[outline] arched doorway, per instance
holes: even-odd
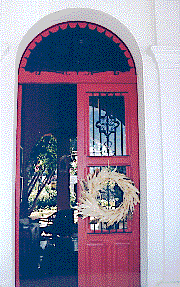
[[[134,181],[136,186],[139,187],[138,131],[137,112],[137,104],[136,73],[132,56],[122,41],[111,32],[104,28],[95,24],[83,22],[68,22],[51,27],[43,32],[34,39],[27,48],[21,60],[19,71],[19,92],[17,146],[17,163],[20,157],[21,133],[21,104],[23,97],[23,90],[25,86],[41,85],[75,85],[77,89],[77,142],[78,164],[78,179],[83,178],[96,167],[100,168],[109,165],[128,175]],[[107,229],[106,226],[99,225],[95,222],[91,222],[87,219],[83,220],[79,219],[79,246],[78,250],[79,286],[93,286],[95,281],[97,286],[116,286],[122,282],[123,286],[140,286],[140,264],[139,215],[139,206],[136,206],[132,219],[117,226]],[[102,117],[111,116],[112,108],[120,130],[113,130],[109,135],[97,126],[101,124]],[[19,192],[20,166],[17,164],[16,198],[19,212]],[[63,132],[66,136],[71,126],[61,131],[61,140]],[[79,185],[78,190],[78,198],[81,192]],[[66,118],[66,122],[70,125],[71,121]]]

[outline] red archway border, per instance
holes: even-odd
[[[123,51],[128,60],[128,63],[131,68],[135,68],[134,62],[132,57],[128,49],[122,41],[114,34],[110,31],[98,25],[90,23],[77,21],[79,22],[68,22],[60,24],[58,24],[47,29],[41,33],[36,37],[31,42],[26,49],[20,63],[20,70],[24,68],[26,68],[25,67],[27,63],[27,59],[29,56],[32,50],[36,48],[36,43],[40,43],[41,42],[43,37],[47,37],[50,35],[50,31],[51,33],[55,33],[60,29],[65,30],[68,26],[73,29],[74,28],[78,25],[81,29],[85,28],[88,24],[89,30],[93,30],[97,28],[98,33],[105,33],[106,36],[112,39],[115,43],[119,44],[119,48]]]

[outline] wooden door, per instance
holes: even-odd
[[[78,159],[78,179],[85,178],[88,173],[93,171],[95,167],[101,168],[108,165],[112,168],[117,166],[117,172],[126,173],[126,175],[132,179],[138,189],[139,187],[139,170],[138,147],[138,129],[137,106],[137,97],[136,84],[77,84],[77,137]],[[132,217],[126,221],[121,222],[107,229],[105,224],[92,223],[91,218],[83,219],[79,218],[78,243],[78,287],[105,287],[109,286],[125,287],[140,286],[140,237],[139,214],[139,205],[136,205]],[[109,115],[113,112],[115,120],[119,122],[118,127],[111,135],[107,136],[100,127],[102,118]],[[80,197],[81,189],[79,183],[78,190],[78,198]]]

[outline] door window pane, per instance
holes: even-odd
[[[108,209],[113,209],[111,210],[118,208],[123,201],[123,192],[117,184],[116,183],[114,187],[110,185],[106,188],[102,190],[99,190],[99,194],[97,197],[98,202],[101,207]],[[112,225],[108,227],[106,222],[100,222],[95,218],[91,216],[90,219],[90,233],[103,233],[122,232],[126,232],[131,233],[131,229],[130,224],[128,228],[128,224],[127,219],[122,220],[119,222],[117,222]],[[116,168],[117,173],[122,173],[126,175],[126,166],[109,166],[110,170],[114,170]],[[96,166],[94,167],[90,167],[90,173],[92,174],[97,170],[101,171],[103,167],[101,166]]]
[[[117,184],[114,185],[114,182],[110,183],[108,183],[106,187],[99,191],[97,198],[97,200],[100,206],[105,208],[109,210],[110,209],[116,209],[122,203],[123,199],[123,192]],[[116,167],[116,172],[125,174],[126,176],[126,166],[122,166],[114,167],[116,166],[112,166],[108,168],[113,171]],[[98,166],[94,167],[90,167],[90,173],[92,174],[97,170],[101,171],[103,167],[101,166]]]
[[[90,156],[119,156],[126,155],[126,146],[125,123],[125,113],[124,96],[121,96],[120,93],[92,93],[92,96],[89,97],[89,114],[90,136]]]

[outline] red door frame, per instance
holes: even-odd
[[[118,76],[111,72],[106,72],[89,75],[83,72],[75,73],[77,72],[71,72],[68,74],[59,74],[52,72],[41,72],[40,74],[27,72],[24,68],[27,62],[27,58],[30,54],[30,50],[34,49],[36,46],[36,42],[41,41],[43,35],[45,37],[49,34],[48,29],[40,34],[29,44],[22,57],[19,68],[18,85],[17,110],[17,119],[16,142],[16,172],[15,195],[15,259],[15,278],[16,286],[19,287],[20,286],[19,275],[19,222],[20,200],[20,155],[21,133],[21,120],[22,94],[22,84],[28,84],[32,83],[41,84],[45,83],[48,84],[62,84],[66,83],[75,84],[81,84],[86,83],[90,84],[97,83],[113,84],[120,83],[125,85],[132,84],[136,87],[137,82],[137,78],[133,59],[128,49],[112,32],[106,31],[107,36],[113,38],[113,41],[118,41],[119,45],[121,49],[125,50],[125,55],[129,58],[128,62],[132,67],[129,72],[119,72]],[[51,32],[57,31],[57,25],[50,28]],[[100,30],[104,31],[106,29],[98,26]],[[138,164],[134,161],[134,165]],[[63,24],[58,26],[62,27],[61,26],[65,24]],[[133,134],[136,131],[132,131]]]
[[[17,107],[17,122],[16,141],[16,172],[15,191],[15,283],[17,287],[21,286],[20,285],[19,278],[19,223],[20,203],[20,155],[21,135],[21,117],[22,97],[22,85],[19,85],[18,88]]]

